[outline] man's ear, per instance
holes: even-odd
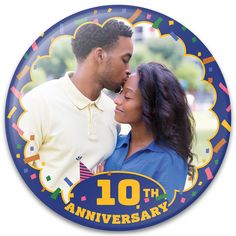
[[[104,59],[105,61],[106,56],[107,56],[105,51],[100,47],[96,48],[95,47],[94,54],[95,59],[99,64],[103,63]]]

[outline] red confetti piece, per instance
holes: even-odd
[[[37,43],[35,41],[32,45],[33,52],[34,50],[35,52],[38,48]]]
[[[24,133],[14,122],[12,125],[12,126],[18,133],[18,134],[22,136]]]
[[[11,91],[18,99],[21,98],[22,94],[13,86],[11,87]]]
[[[209,180],[213,179],[213,175],[210,168],[209,167],[205,169],[205,172],[208,180]]]

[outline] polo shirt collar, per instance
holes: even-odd
[[[104,96],[101,92],[98,98],[94,101],[91,100],[82,94],[76,87],[73,83],[70,78],[70,75],[74,73],[75,72],[67,72],[63,78],[64,82],[63,86],[68,96],[74,105],[80,109],[81,110],[82,110],[88,106],[94,104],[98,109],[102,111],[104,110],[103,97]]]
[[[131,136],[131,132],[128,133],[128,134],[124,136],[120,136],[117,142],[116,150],[118,148],[120,148],[126,146],[128,146],[130,141]],[[142,150],[149,150],[155,152],[163,152],[162,148],[153,141],[149,144],[149,145],[143,148]]]

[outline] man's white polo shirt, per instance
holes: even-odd
[[[63,192],[64,201],[67,201],[69,191],[70,187],[64,178],[69,179],[72,183],[76,183],[80,178],[80,161],[91,170],[100,162],[106,159],[113,151],[115,147],[117,138],[116,123],[114,120],[114,103],[109,97],[102,92],[96,101],[92,101],[86,97],[74,86],[69,77],[69,72],[65,76],[57,80],[53,80],[45,83],[32,90],[22,98],[21,103],[26,112],[19,118],[18,125],[24,132],[23,137],[28,142],[25,148],[25,158],[39,153],[40,159],[29,164],[38,168],[42,168],[40,175],[40,179],[43,186],[50,191],[54,191],[59,187]],[[34,140],[30,140],[31,135],[34,135]]]

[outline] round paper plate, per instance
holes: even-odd
[[[62,216],[76,223],[97,229],[110,230],[130,230],[142,228],[160,223],[174,216],[186,208],[199,197],[215,177],[222,162],[228,145],[231,127],[231,110],[229,96],[225,81],[214,57],[199,39],[187,28],[173,19],[153,10],[133,6],[115,5],[113,6],[104,6],[86,10],[72,15],[60,21],[38,37],[23,56],[12,78],[7,96],[5,115],[5,124],[8,143],[12,158],[21,176],[30,189],[43,203]],[[131,63],[132,68],[136,68],[139,63],[150,61],[159,61],[167,65],[177,76],[185,91],[196,122],[196,144],[193,146],[195,171],[194,178],[187,177],[185,186],[183,190],[176,190],[171,198],[168,198],[167,190],[156,180],[142,174],[126,171],[115,171],[95,173],[78,160],[78,169],[81,178],[73,182],[68,175],[60,176],[64,180],[67,190],[62,189],[60,185],[51,184],[54,174],[49,172],[46,176],[42,173],[47,163],[42,161],[39,154],[34,152],[36,138],[33,133],[27,141],[24,137],[24,132],[19,126],[19,121],[27,112],[21,102],[22,97],[32,89],[42,84],[48,80],[60,78],[66,71],[75,69],[76,63],[71,50],[70,41],[77,29],[85,24],[97,24],[101,26],[112,18],[123,21],[133,29],[133,41],[135,48]],[[40,169],[31,164],[34,160],[40,162]],[[127,126],[122,126],[121,132],[127,133]],[[26,157],[26,148],[33,154]]]

